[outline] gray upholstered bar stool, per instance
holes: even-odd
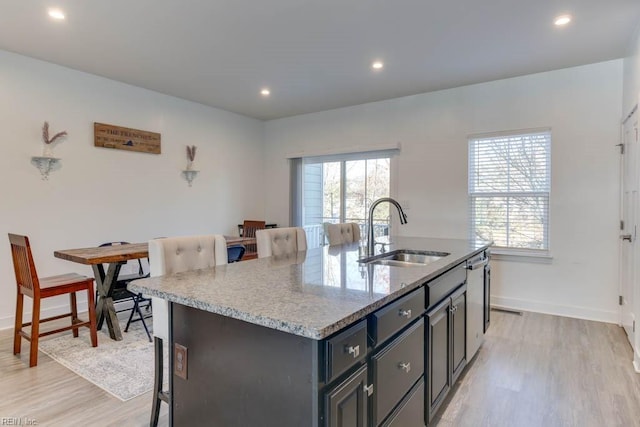
[[[278,228],[259,230],[256,231],[256,241],[258,258],[262,258],[272,256],[279,259],[297,256],[297,252],[306,251],[307,247],[307,243],[306,234],[303,228],[297,227],[289,227],[287,228]]]
[[[358,242],[361,236],[359,224],[354,223],[340,223],[336,224],[327,224],[326,228],[329,244],[331,246],[349,243]]]
[[[176,237],[157,239],[149,241],[149,257],[150,275],[153,277],[212,267],[218,265],[227,264],[227,247],[225,238],[221,235],[201,235],[197,236]],[[169,403],[168,393],[163,391],[163,340],[168,339],[169,332],[168,309],[168,303],[164,299],[152,297],[154,348],[155,354],[154,361],[154,384],[151,420],[150,425],[157,426],[161,401]]]

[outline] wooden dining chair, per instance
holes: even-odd
[[[256,230],[262,230],[266,228],[266,221],[245,220],[243,224],[243,237],[248,238],[256,238]],[[255,243],[249,242],[245,244],[245,253],[248,255],[255,255],[257,252],[257,247]]]
[[[39,338],[63,331],[73,330],[73,336],[78,338],[80,326],[87,326],[90,330],[91,343],[93,347],[97,347],[97,333],[94,294],[94,279],[74,273],[38,278],[28,237],[9,233],[9,237],[17,287],[17,295],[14,336],[14,355],[21,353],[21,337],[30,341],[30,350],[29,367],[37,366]],[[69,294],[70,298],[71,312],[43,319],[40,318],[41,299],[55,296]],[[76,299],[76,292],[87,291],[89,321],[81,321],[78,317]],[[40,332],[40,323],[60,319],[66,317],[71,317],[71,325],[46,332]],[[33,299],[32,322],[23,323],[23,307],[25,294]],[[23,327],[31,326],[30,333],[24,332]]]

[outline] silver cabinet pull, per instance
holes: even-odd
[[[467,266],[467,269],[470,270],[475,270],[481,267],[482,267],[486,266],[489,262],[489,260],[490,259],[486,258],[481,261]]]
[[[452,313],[455,313],[457,310],[457,306],[453,306],[450,308],[450,312]]]
[[[398,314],[400,315],[398,316],[409,318],[412,316],[412,312],[411,309],[407,310],[400,309]]]
[[[347,347],[347,352],[353,356],[353,358],[357,358],[359,355],[359,345],[355,345],[357,346],[351,346]]]
[[[406,372],[407,373],[409,373],[411,368],[410,362],[401,362],[398,364],[398,368]]]
[[[370,385],[364,385],[363,388],[364,392],[366,392],[368,396],[371,396],[373,393],[374,389],[374,385],[372,384]]]

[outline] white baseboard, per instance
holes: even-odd
[[[59,315],[71,312],[70,311],[69,303],[65,303],[54,307],[43,308],[41,311],[41,318],[45,318]],[[0,330],[10,329],[14,329],[14,315],[0,318]],[[133,308],[133,303],[129,300],[117,303],[117,311]],[[78,300],[78,311],[80,316],[86,316],[87,310],[86,301]],[[32,315],[32,311],[26,311],[23,315],[23,321],[28,322]]]
[[[505,297],[495,296],[491,296],[491,306],[498,308],[512,309],[574,318],[588,320],[619,324],[619,313],[616,311],[609,311],[593,309],[582,307],[552,304],[544,302]]]
[[[41,318],[45,318],[59,315],[64,314],[70,312],[69,302],[58,306],[45,308],[41,308]],[[7,329],[13,329],[14,327],[15,315],[6,317],[0,318],[0,330]],[[23,321],[27,322],[31,320],[32,312],[30,311],[25,311],[23,314]],[[78,301],[79,311],[87,310],[85,309],[86,303],[83,304],[81,301]]]

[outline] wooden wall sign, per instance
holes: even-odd
[[[158,133],[139,130],[94,122],[94,146],[108,148],[134,151],[157,154],[161,154],[161,135]]]

